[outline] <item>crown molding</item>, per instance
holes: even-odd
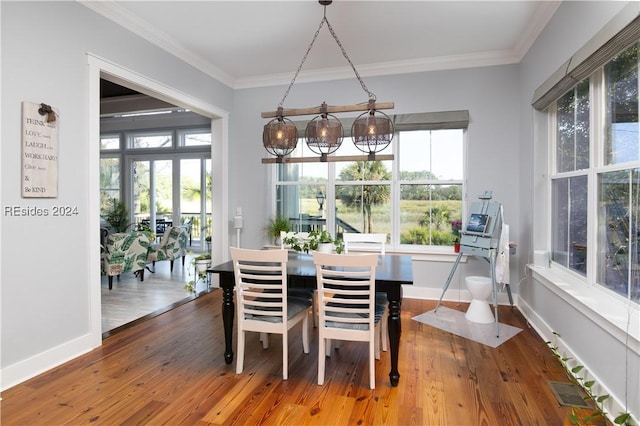
[[[76,0],[81,4],[119,25],[166,51],[233,89],[234,83],[233,77],[199,56],[194,54],[166,33],[153,26],[133,13],[114,2],[107,1]]]
[[[540,4],[537,9],[534,17],[525,30],[518,44],[515,46],[514,51],[519,59],[518,62],[522,60],[538,37],[542,32],[562,3],[562,1],[545,1]]]
[[[537,11],[536,16],[525,31],[519,43],[512,50],[483,52],[466,55],[457,55],[358,65],[358,71],[362,77],[368,77],[471,68],[503,65],[519,63],[533,44],[560,5],[561,1],[543,2]],[[215,79],[233,89],[245,89],[289,84],[293,76],[293,72],[235,78],[214,65],[209,61],[193,53],[170,36],[124,8],[113,1],[76,0],[80,3],[97,13],[118,24]],[[353,71],[349,66],[301,71],[296,80],[299,83],[320,82],[354,78]]]
[[[358,72],[361,77],[369,77],[405,74],[433,71],[447,70],[504,65],[518,63],[521,58],[515,51],[498,51],[496,52],[486,52],[467,55],[458,55],[428,58],[372,64],[358,65]],[[295,83],[307,83],[355,78],[353,69],[346,67],[320,69],[300,72]],[[295,72],[285,73],[235,79],[234,89],[245,89],[289,84]]]

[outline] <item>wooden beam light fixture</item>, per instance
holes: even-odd
[[[273,118],[263,128],[263,145],[268,152],[277,158],[262,159],[263,164],[275,163],[352,161],[372,161],[378,159],[375,154],[387,148],[393,137],[394,129],[392,120],[380,109],[394,109],[394,102],[376,103],[376,97],[366,86],[329,23],[326,16],[326,6],[331,4],[332,0],[318,0],[324,8],[324,15],[316,32],[296,72],[275,112],[264,112],[260,115],[264,118]],[[366,104],[339,106],[329,106],[324,102],[318,107],[299,109],[284,109],[283,104],[325,22],[330,32],[369,98]],[[336,152],[341,145],[344,137],[342,122],[333,113],[365,111],[355,120],[351,129],[351,136],[356,147],[368,155],[364,156],[327,156]],[[321,157],[294,158],[286,157],[297,147],[297,127],[286,117],[318,114],[306,126],[305,137],[308,148]],[[386,155],[384,159],[393,159],[393,155]]]

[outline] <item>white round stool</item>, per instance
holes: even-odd
[[[485,324],[494,322],[494,317],[488,302],[488,298],[492,293],[492,281],[490,277],[476,276],[467,276],[465,279],[466,285],[471,295],[472,300],[468,309],[465,315],[466,319],[472,322]]]

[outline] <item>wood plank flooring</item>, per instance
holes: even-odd
[[[402,337],[399,355],[400,384],[395,388],[389,385],[389,355],[386,351],[376,363],[376,390],[369,390],[366,345],[346,341],[328,359],[325,385],[317,386],[317,333],[312,333],[311,353],[303,355],[299,326],[291,331],[289,349],[289,380],[282,381],[282,357],[280,336],[271,336],[269,349],[263,350],[256,334],[248,334],[244,373],[235,375],[235,364],[225,365],[221,310],[221,290],[217,289],[156,317],[125,329],[104,340],[102,347],[3,392],[0,410],[1,425],[109,425],[132,424],[167,425],[522,425],[565,425],[570,408],[558,405],[546,380],[567,381],[563,371],[544,343],[527,324],[516,308],[500,307],[500,321],[522,328],[522,332],[495,349],[456,336],[412,320],[414,316],[434,308],[435,301],[404,299],[402,309]],[[466,304],[443,303],[452,308],[464,311]]]

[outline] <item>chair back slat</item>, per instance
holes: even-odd
[[[287,317],[286,291],[287,287],[286,263],[288,259],[286,250],[253,250],[230,247],[230,251],[234,267],[239,320],[251,321],[256,320],[264,320],[266,316],[283,318]]]
[[[379,253],[383,255],[385,254],[385,248],[387,239],[387,235],[383,233],[343,233],[342,237],[344,245],[344,253],[348,253],[355,250],[360,251],[371,251]]]
[[[375,270],[378,260],[378,254],[355,254],[357,255],[318,253],[313,254],[317,273],[319,300],[319,327],[330,328],[349,329],[349,325],[360,324],[366,326],[352,329],[353,334],[373,332],[375,317]]]

